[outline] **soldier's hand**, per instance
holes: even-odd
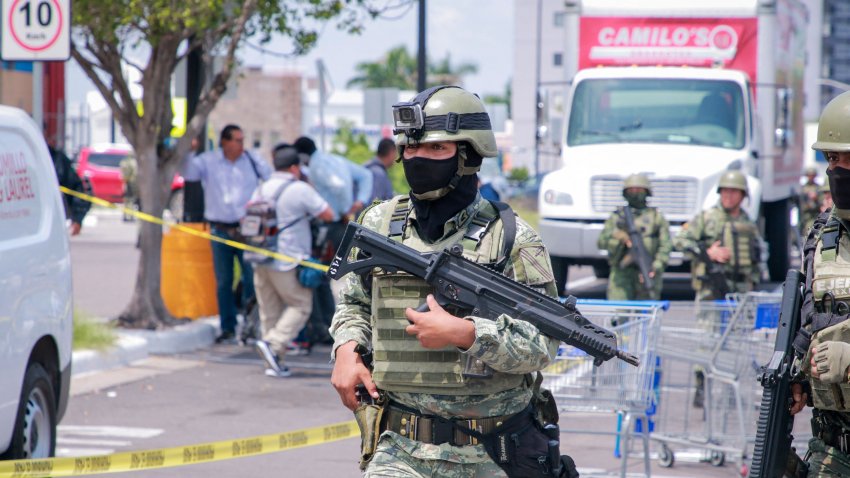
[[[818,344],[811,354],[811,373],[813,377],[817,378],[825,383],[836,384],[845,382],[848,378],[848,367],[850,367],[850,344],[836,341],[828,341]]]
[[[631,248],[632,244],[629,236],[627,232],[621,229],[617,229],[612,233],[612,237],[625,244],[627,248]]]
[[[806,405],[808,400],[808,396],[803,390],[802,384],[798,383],[792,383],[791,388],[793,403],[788,411],[793,415],[803,410]]]
[[[359,353],[354,350],[357,345],[355,341],[350,341],[337,348],[331,380],[332,384],[340,396],[341,400],[346,407],[354,411],[359,404],[355,391],[357,385],[363,384],[371,396],[376,400],[380,397],[377,388],[372,379],[369,369],[365,366]]]
[[[720,263],[727,263],[731,257],[731,252],[729,248],[720,245],[720,241],[715,241],[706,251],[707,254],[712,261]]]
[[[69,233],[71,236],[75,236],[80,234],[81,228],[81,224],[77,222],[72,222],[69,228]]]
[[[429,294],[425,299],[430,310],[425,312],[418,312],[410,307],[406,309],[405,314],[411,325],[407,326],[405,330],[408,334],[416,336],[422,346],[429,349],[438,349],[453,345],[462,349],[467,349],[473,344],[475,337],[475,330],[473,322],[452,315],[445,311],[437,302],[433,295]]]

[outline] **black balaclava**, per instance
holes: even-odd
[[[442,188],[455,181],[455,187],[444,196],[431,200],[417,199],[412,193],[410,197],[416,213],[416,224],[421,236],[432,243],[443,237],[445,223],[468,206],[474,201],[478,191],[478,179],[477,174],[466,175],[456,178],[459,157],[462,149],[459,144],[458,151],[452,159],[436,160],[418,157],[402,160],[406,178],[411,187],[411,191],[417,194]],[[465,145],[466,163],[480,163],[481,159],[470,145]]]
[[[850,210],[850,169],[839,167],[829,168],[826,173],[828,177],[831,194],[835,208],[847,211]]]
[[[649,195],[646,190],[642,190],[639,192],[624,192],[624,196],[629,206],[635,209],[643,209],[647,207],[647,199]]]

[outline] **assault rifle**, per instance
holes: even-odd
[[[654,281],[650,274],[652,270],[652,258],[646,248],[641,235],[634,223],[634,218],[630,208],[628,205],[623,208],[625,224],[631,243],[631,253],[638,268],[643,281],[643,286],[648,294],[652,294],[654,290]]]
[[[790,380],[795,372],[792,366],[795,358],[795,352],[792,344],[801,323],[801,282],[804,276],[798,271],[789,269],[784,285],[777,334],[773,356],[768,364],[761,368],[758,379],[764,389],[760,408],[752,462],[749,476],[755,478],[780,478],[784,476],[793,438],[792,433],[794,418],[789,412],[789,408],[793,401],[790,388]]]
[[[592,356],[596,365],[615,357],[635,366],[639,366],[639,358],[618,349],[616,337],[613,333],[592,323],[577,310],[575,297],[569,296],[564,304],[533,289],[510,279],[492,269],[462,257],[463,247],[457,244],[440,252],[422,253],[355,223],[349,223],[328,272],[331,278],[338,279],[350,272],[362,273],[378,267],[386,271],[403,271],[423,279],[434,288],[434,295],[439,305],[451,305],[471,311],[471,315],[493,319],[503,314],[523,320],[535,326],[546,335],[582,350]],[[349,260],[353,248],[359,251],[355,259]]]
[[[704,275],[699,277],[701,281],[707,284],[712,292],[712,296],[716,299],[723,299],[729,291],[727,280],[723,264],[717,263],[710,258],[707,252],[708,247],[705,242],[699,241],[696,248],[693,251],[697,256],[699,260],[705,264],[706,269]]]

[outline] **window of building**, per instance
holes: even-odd
[[[554,53],[553,58],[553,65],[556,66],[562,66],[563,64],[563,54],[559,52],[560,53]]]
[[[566,13],[564,12],[555,12],[553,16],[553,25],[556,27],[562,27],[564,26]]]

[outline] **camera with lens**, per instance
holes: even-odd
[[[424,115],[421,105],[417,103],[397,103],[392,106],[394,125],[394,129],[396,133],[400,132],[404,132],[412,136],[417,134],[421,134],[424,124]]]

